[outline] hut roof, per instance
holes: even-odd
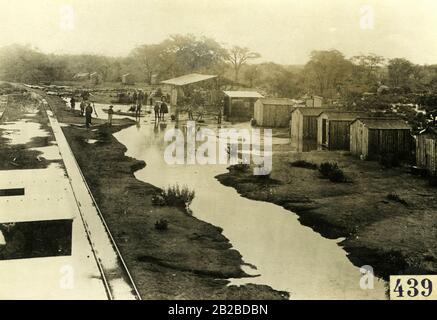
[[[259,93],[255,91],[223,91],[225,94],[226,95],[232,98],[263,98],[263,96]]]
[[[320,114],[321,117],[324,114],[328,116],[330,120],[338,120],[351,121],[356,119],[360,117],[368,117],[370,113],[362,112],[358,112],[338,111],[333,110],[329,111],[325,111]]]
[[[77,73],[72,77],[75,78],[83,77],[87,77],[91,74],[90,73],[84,72],[79,72],[81,73]]]
[[[295,105],[301,102],[302,101],[286,98],[261,98],[260,101],[265,105]]]
[[[306,107],[297,107],[296,109],[291,112],[294,112],[298,110],[302,113],[303,116],[318,116],[323,112],[327,111],[331,111],[334,109],[330,108],[324,108]]]
[[[177,86],[182,86],[194,83],[203,81],[218,77],[215,75],[206,75],[194,73],[190,74],[189,74],[174,78],[162,81],[161,83],[165,84],[169,84]]]
[[[403,120],[398,118],[394,118],[375,117],[371,118],[358,118],[354,121],[353,122],[359,121],[363,123],[364,125],[370,129],[401,129],[406,130],[412,128]]]

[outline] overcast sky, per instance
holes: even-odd
[[[0,46],[14,43],[31,44],[45,52],[62,53],[94,53],[118,56],[127,54],[136,45],[147,43],[157,43],[174,33],[190,33],[212,37],[223,44],[246,46],[262,55],[263,59],[285,64],[302,64],[306,62],[311,51],[335,48],[341,51],[347,56],[371,52],[391,58],[404,57],[416,63],[437,63],[437,0],[230,0],[12,0],[0,0]]]

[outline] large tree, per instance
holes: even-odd
[[[247,66],[244,71],[244,77],[250,87],[253,87],[255,80],[258,78],[259,74],[258,66],[256,65],[247,65]]]
[[[383,76],[382,69],[385,62],[385,58],[381,56],[372,53],[367,55],[360,55],[352,57],[351,61],[354,65],[352,77],[354,78],[355,82],[358,82],[368,87],[369,89],[378,85],[381,81]]]
[[[198,38],[193,35],[187,34],[189,35],[172,35],[169,42],[171,51],[174,55],[174,68],[177,73],[186,73],[210,70],[211,69],[222,63],[225,57],[226,53],[225,49],[217,42],[213,39],[205,37]]]
[[[244,47],[235,46],[228,50],[226,57],[226,60],[232,65],[234,72],[234,78],[235,82],[238,82],[241,68],[250,60],[256,59],[261,57],[262,56],[258,53],[252,51],[248,48]]]
[[[352,63],[344,57],[342,53],[336,50],[330,50],[328,51],[312,51],[309,62],[305,65],[304,72],[307,87],[312,93],[326,97],[333,97],[340,92],[341,87],[350,76],[352,69]]]
[[[146,73],[146,77],[149,82],[153,74],[159,74],[165,77],[174,76],[193,72],[218,71],[224,62],[226,51],[220,44],[211,38],[203,37],[199,38],[189,34],[187,35],[174,35],[158,44],[152,45],[143,45],[136,48],[131,52],[130,56],[141,68]]]
[[[11,45],[13,46],[3,47],[0,51],[0,75],[1,79],[19,82],[25,82],[32,83],[44,81],[50,81],[54,80],[56,73],[55,66],[53,65],[48,57],[36,49],[29,47],[31,46]]]
[[[395,87],[409,87],[411,84],[411,80],[415,70],[415,65],[406,59],[401,58],[390,59],[388,65],[388,74],[389,80],[391,85]]]
[[[139,69],[144,72],[142,77],[147,81],[145,82],[151,83],[153,75],[161,73],[165,71],[173,65],[173,60],[170,56],[169,50],[170,50],[168,42],[163,42],[159,44],[143,45],[139,46],[133,49],[130,55],[133,64],[139,65]]]

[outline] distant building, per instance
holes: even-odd
[[[224,116],[228,119],[249,120],[253,117],[254,113],[254,103],[260,98],[264,98],[261,94],[255,91],[224,91],[225,96],[224,107]]]
[[[364,159],[375,160],[380,156],[386,154],[392,154],[401,158],[410,156],[412,149],[412,143],[411,128],[406,122],[401,119],[395,118],[374,117],[372,118],[359,118],[352,122],[350,126],[350,150],[353,155]]]
[[[389,87],[385,85],[380,85],[382,86],[379,86],[377,90],[377,94],[382,94],[387,93],[391,90],[390,89]]]
[[[260,98],[255,102],[254,107],[254,119],[256,120],[256,124],[263,127],[288,127],[290,122],[291,115],[291,111],[301,102],[293,99],[283,98]]]
[[[91,84],[92,84],[96,85],[102,83],[103,79],[103,78],[101,74],[97,72],[94,72],[90,74],[89,77]]]
[[[154,85],[159,83],[159,76],[158,74],[154,74],[151,76],[150,83],[150,84]]]
[[[292,147],[294,147],[299,152],[315,150],[317,149],[318,118],[322,112],[335,110],[331,108],[327,108],[299,107],[294,109],[291,113],[290,126],[290,135]]]
[[[418,134],[416,142],[416,160],[417,166],[428,171],[432,176],[437,176],[437,127],[429,127],[425,129]]]
[[[82,72],[81,73],[77,73],[73,76],[73,80],[78,81],[86,81],[90,80],[90,73]]]
[[[135,78],[132,74],[128,73],[123,75],[122,76],[122,83],[125,85],[134,85],[135,83]]]
[[[360,117],[368,117],[369,113],[362,112],[328,111],[325,111],[320,114],[318,118],[318,130],[317,141],[318,145],[329,150],[350,150],[350,124],[356,119]]]
[[[319,96],[313,95],[314,96],[306,97],[305,100],[305,105],[308,107],[313,107],[318,108],[322,107],[323,103],[323,98]]]

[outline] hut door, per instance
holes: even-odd
[[[326,119],[322,119],[322,144],[326,144],[327,142],[327,121]]]

